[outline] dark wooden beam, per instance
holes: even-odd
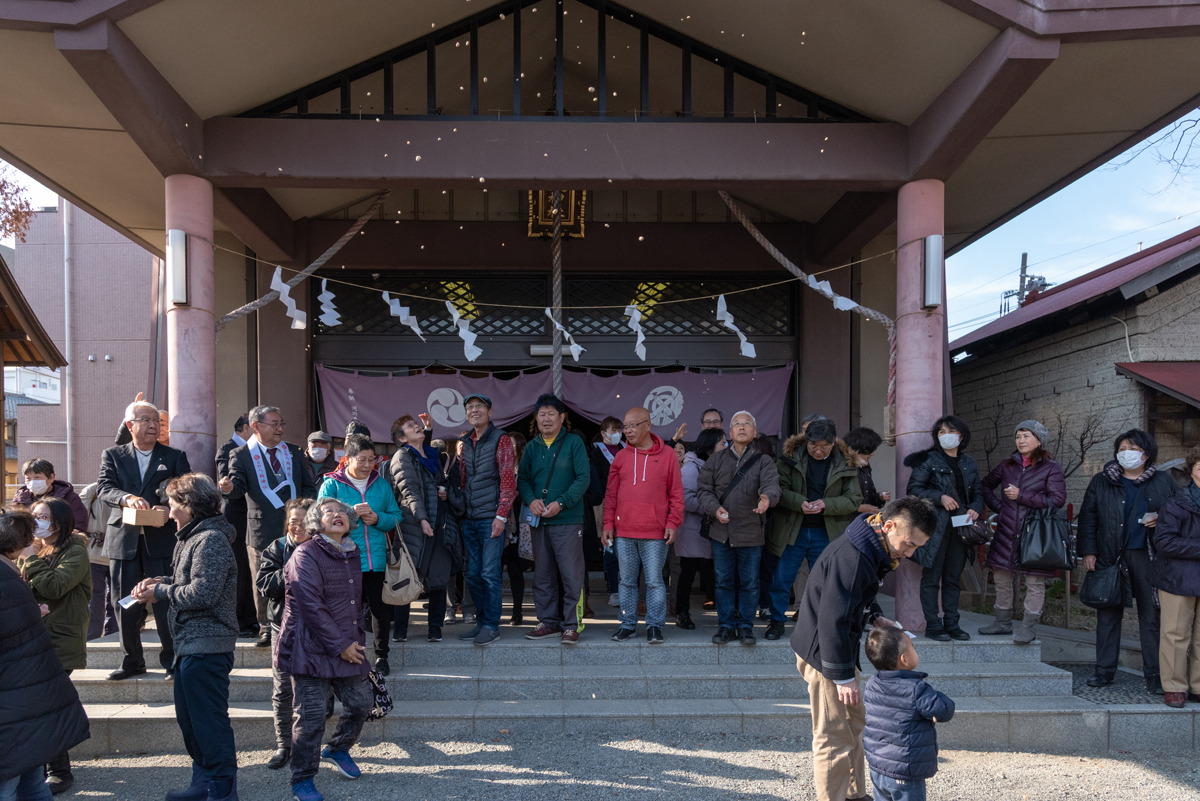
[[[427,112],[428,115],[435,115],[437,110],[436,88],[436,44],[431,37],[427,43],[426,53]]]
[[[474,19],[471,23],[469,41],[469,76],[470,114],[479,115],[479,73],[478,50],[478,24]]]
[[[556,0],[555,5],[556,12],[555,35],[555,107],[557,116],[562,117],[564,113],[565,80],[564,61],[564,11],[563,0]]]
[[[828,210],[815,225],[810,240],[809,258],[816,262],[829,265],[842,264],[853,259],[865,245],[874,239],[896,221],[897,207],[897,196],[895,192],[847,192]]]
[[[245,188],[228,188],[214,191],[214,217],[223,223],[244,244],[262,258],[272,261],[291,261],[295,253],[294,223],[290,216],[265,189]]]
[[[107,20],[101,20],[81,30],[56,30],[54,37],[56,47],[163,176],[178,174],[198,175],[202,172],[203,122],[153,65],[115,24]]]
[[[25,30],[49,32],[58,29],[84,27],[103,20],[116,22],[158,4],[163,0],[74,0],[70,3],[59,0],[0,0],[0,29]]]
[[[513,4],[511,12],[513,20],[513,115],[520,116],[522,103],[521,96],[521,75],[522,71],[521,40],[521,4],[519,0]]]
[[[598,106],[598,114],[602,117],[607,115],[607,74],[606,9],[604,0],[600,0],[597,4],[597,55],[598,61],[597,70]]]
[[[468,123],[445,120],[396,121],[385,125],[349,120],[214,118],[205,121],[204,175],[218,186],[264,187],[479,188],[481,176],[489,188],[525,189],[535,185],[629,189],[789,189],[892,190],[908,180],[906,128],[894,123],[773,125],[769,141],[755,125],[652,121],[627,124],[564,121],[554,123],[553,133],[543,121],[498,121],[481,118]]]
[[[910,127],[910,169],[914,179],[933,178],[943,180],[949,178],[1058,56],[1059,41],[1035,39],[1018,30],[1010,28],[999,35],[974,60],[930,105]]]

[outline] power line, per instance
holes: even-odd
[[[1027,267],[1032,267],[1062,258],[1084,250],[1162,226],[1196,214],[1200,214],[1200,210],[1196,210],[1143,228],[1128,232],[1097,242],[1027,265]],[[947,300],[953,300],[959,297],[971,294],[980,289],[1018,272],[1020,268],[1018,268],[978,285]]]

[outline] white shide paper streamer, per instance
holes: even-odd
[[[637,335],[635,347],[635,352],[641,361],[646,361],[646,348],[644,344],[646,338],[642,330],[641,323],[642,314],[635,306],[627,305],[624,311],[624,315],[630,318],[627,326]]]
[[[740,351],[742,356],[750,358],[756,358],[756,353],[755,346],[747,341],[746,337],[735,324],[733,316],[729,313],[724,295],[720,295],[718,299],[716,317],[717,321],[730,330],[737,334],[740,341]]]
[[[295,301],[290,296],[290,288],[282,279],[280,267],[276,267],[272,279],[270,289],[279,293],[279,299],[287,308],[286,315],[292,319],[291,328],[296,329],[306,328],[307,320],[306,312],[299,310]]]
[[[464,343],[464,355],[468,361],[474,361],[482,354],[482,350],[474,344],[478,335],[469,330],[469,321],[462,318],[460,314],[451,301],[447,300],[445,304],[452,318],[453,323],[458,329],[458,334]]]
[[[397,317],[403,325],[407,325],[424,343],[426,340],[420,329],[418,320],[410,312],[409,307],[400,305],[399,299],[391,298],[388,292],[384,291],[382,295],[383,300],[389,305],[391,311],[391,315]]]
[[[545,314],[555,327],[562,332],[568,341],[570,351],[574,361],[578,362],[581,353],[587,350],[576,343],[574,337],[553,317],[550,307],[545,308]]]
[[[341,325],[341,318],[333,303],[335,296],[327,287],[327,279],[322,279],[321,284],[321,292],[318,297],[321,312],[320,319],[323,325],[329,327],[333,327]]]

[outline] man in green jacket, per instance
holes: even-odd
[[[844,445],[837,437],[835,424],[826,418],[810,422],[804,434],[791,437],[784,444],[781,457],[777,462],[781,496],[767,539],[767,548],[779,558],[773,577],[770,593],[771,617],[765,636],[769,640],[778,640],[783,634],[791,587],[807,558],[810,569],[827,545],[843,533],[855,516],[862,501],[862,493],[857,478],[857,471],[848,458]]]
[[[536,404],[536,417],[539,433],[525,447],[517,472],[518,493],[532,514],[540,519],[539,524],[531,529],[535,564],[533,598],[539,625],[527,635],[528,640],[560,635],[562,644],[575,644],[578,640],[586,576],[582,537],[585,508],[583,497],[590,480],[590,469],[585,442],[579,437],[563,430],[567,408],[557,396],[546,394],[539,397]],[[562,597],[558,589],[560,577],[563,589]],[[562,609],[564,600],[569,604],[566,610]]]

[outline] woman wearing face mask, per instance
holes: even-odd
[[[1045,579],[1054,576],[1054,571],[1026,569],[1019,566],[1020,535],[1028,509],[1061,508],[1066,502],[1065,476],[1062,468],[1044,448],[1050,434],[1045,426],[1035,420],[1026,420],[1016,426],[1015,437],[1016,452],[991,471],[982,481],[982,491],[987,505],[999,513],[995,536],[990,546],[987,564],[992,570],[996,589],[995,622],[979,629],[980,634],[1012,634],[1015,642],[1026,644],[1033,642],[1036,635],[1035,628],[1044,608]],[[1026,591],[1023,620],[1014,628],[1012,617],[1018,576],[1025,576]]]
[[[601,421],[601,431],[589,452],[589,458],[598,475],[601,486],[607,487],[607,478],[613,461],[618,453],[626,446],[622,439],[623,420],[610,416]],[[619,587],[619,568],[615,548],[610,547],[603,550],[603,563],[607,590],[610,594],[609,606],[619,607],[618,591]],[[602,530],[603,504],[601,497],[601,503],[592,507],[598,528]]]
[[[1130,581],[1127,585],[1137,603],[1139,631],[1143,657],[1143,671],[1149,693],[1163,694],[1159,665],[1160,618],[1154,589],[1150,582],[1151,560],[1149,539],[1154,530],[1159,508],[1169,500],[1176,490],[1175,482],[1167,473],[1156,470],[1157,445],[1153,437],[1138,428],[1119,435],[1114,442],[1114,458],[1089,482],[1080,511],[1078,529],[1078,549],[1088,572],[1111,566],[1122,560],[1127,567]],[[1096,672],[1087,682],[1089,686],[1100,687],[1111,684],[1118,664],[1122,623],[1127,597],[1117,606],[1097,609]]]
[[[971,636],[959,626],[960,577],[967,562],[974,559],[973,549],[966,544],[951,524],[951,517],[967,515],[972,523],[984,512],[979,470],[974,458],[963,452],[970,440],[969,427],[959,418],[951,414],[935,422],[932,429],[933,444],[929,449],[908,455],[903,463],[912,469],[906,492],[929,500],[938,512],[938,526],[925,545],[919,548],[911,559],[923,567],[920,598],[926,621],[925,636],[936,641],[969,640]],[[939,593],[942,614],[939,618]]]
[[[31,511],[35,521],[34,542],[23,554],[18,562],[21,572],[38,603],[47,605],[49,612],[43,619],[60,662],[68,673],[86,667],[86,637],[90,615],[92,588],[91,568],[84,539],[74,533],[74,515],[69,505],[56,497],[47,497],[32,504]],[[63,752],[47,764],[47,783],[54,795],[64,792],[72,786],[73,778],[68,752]]]

